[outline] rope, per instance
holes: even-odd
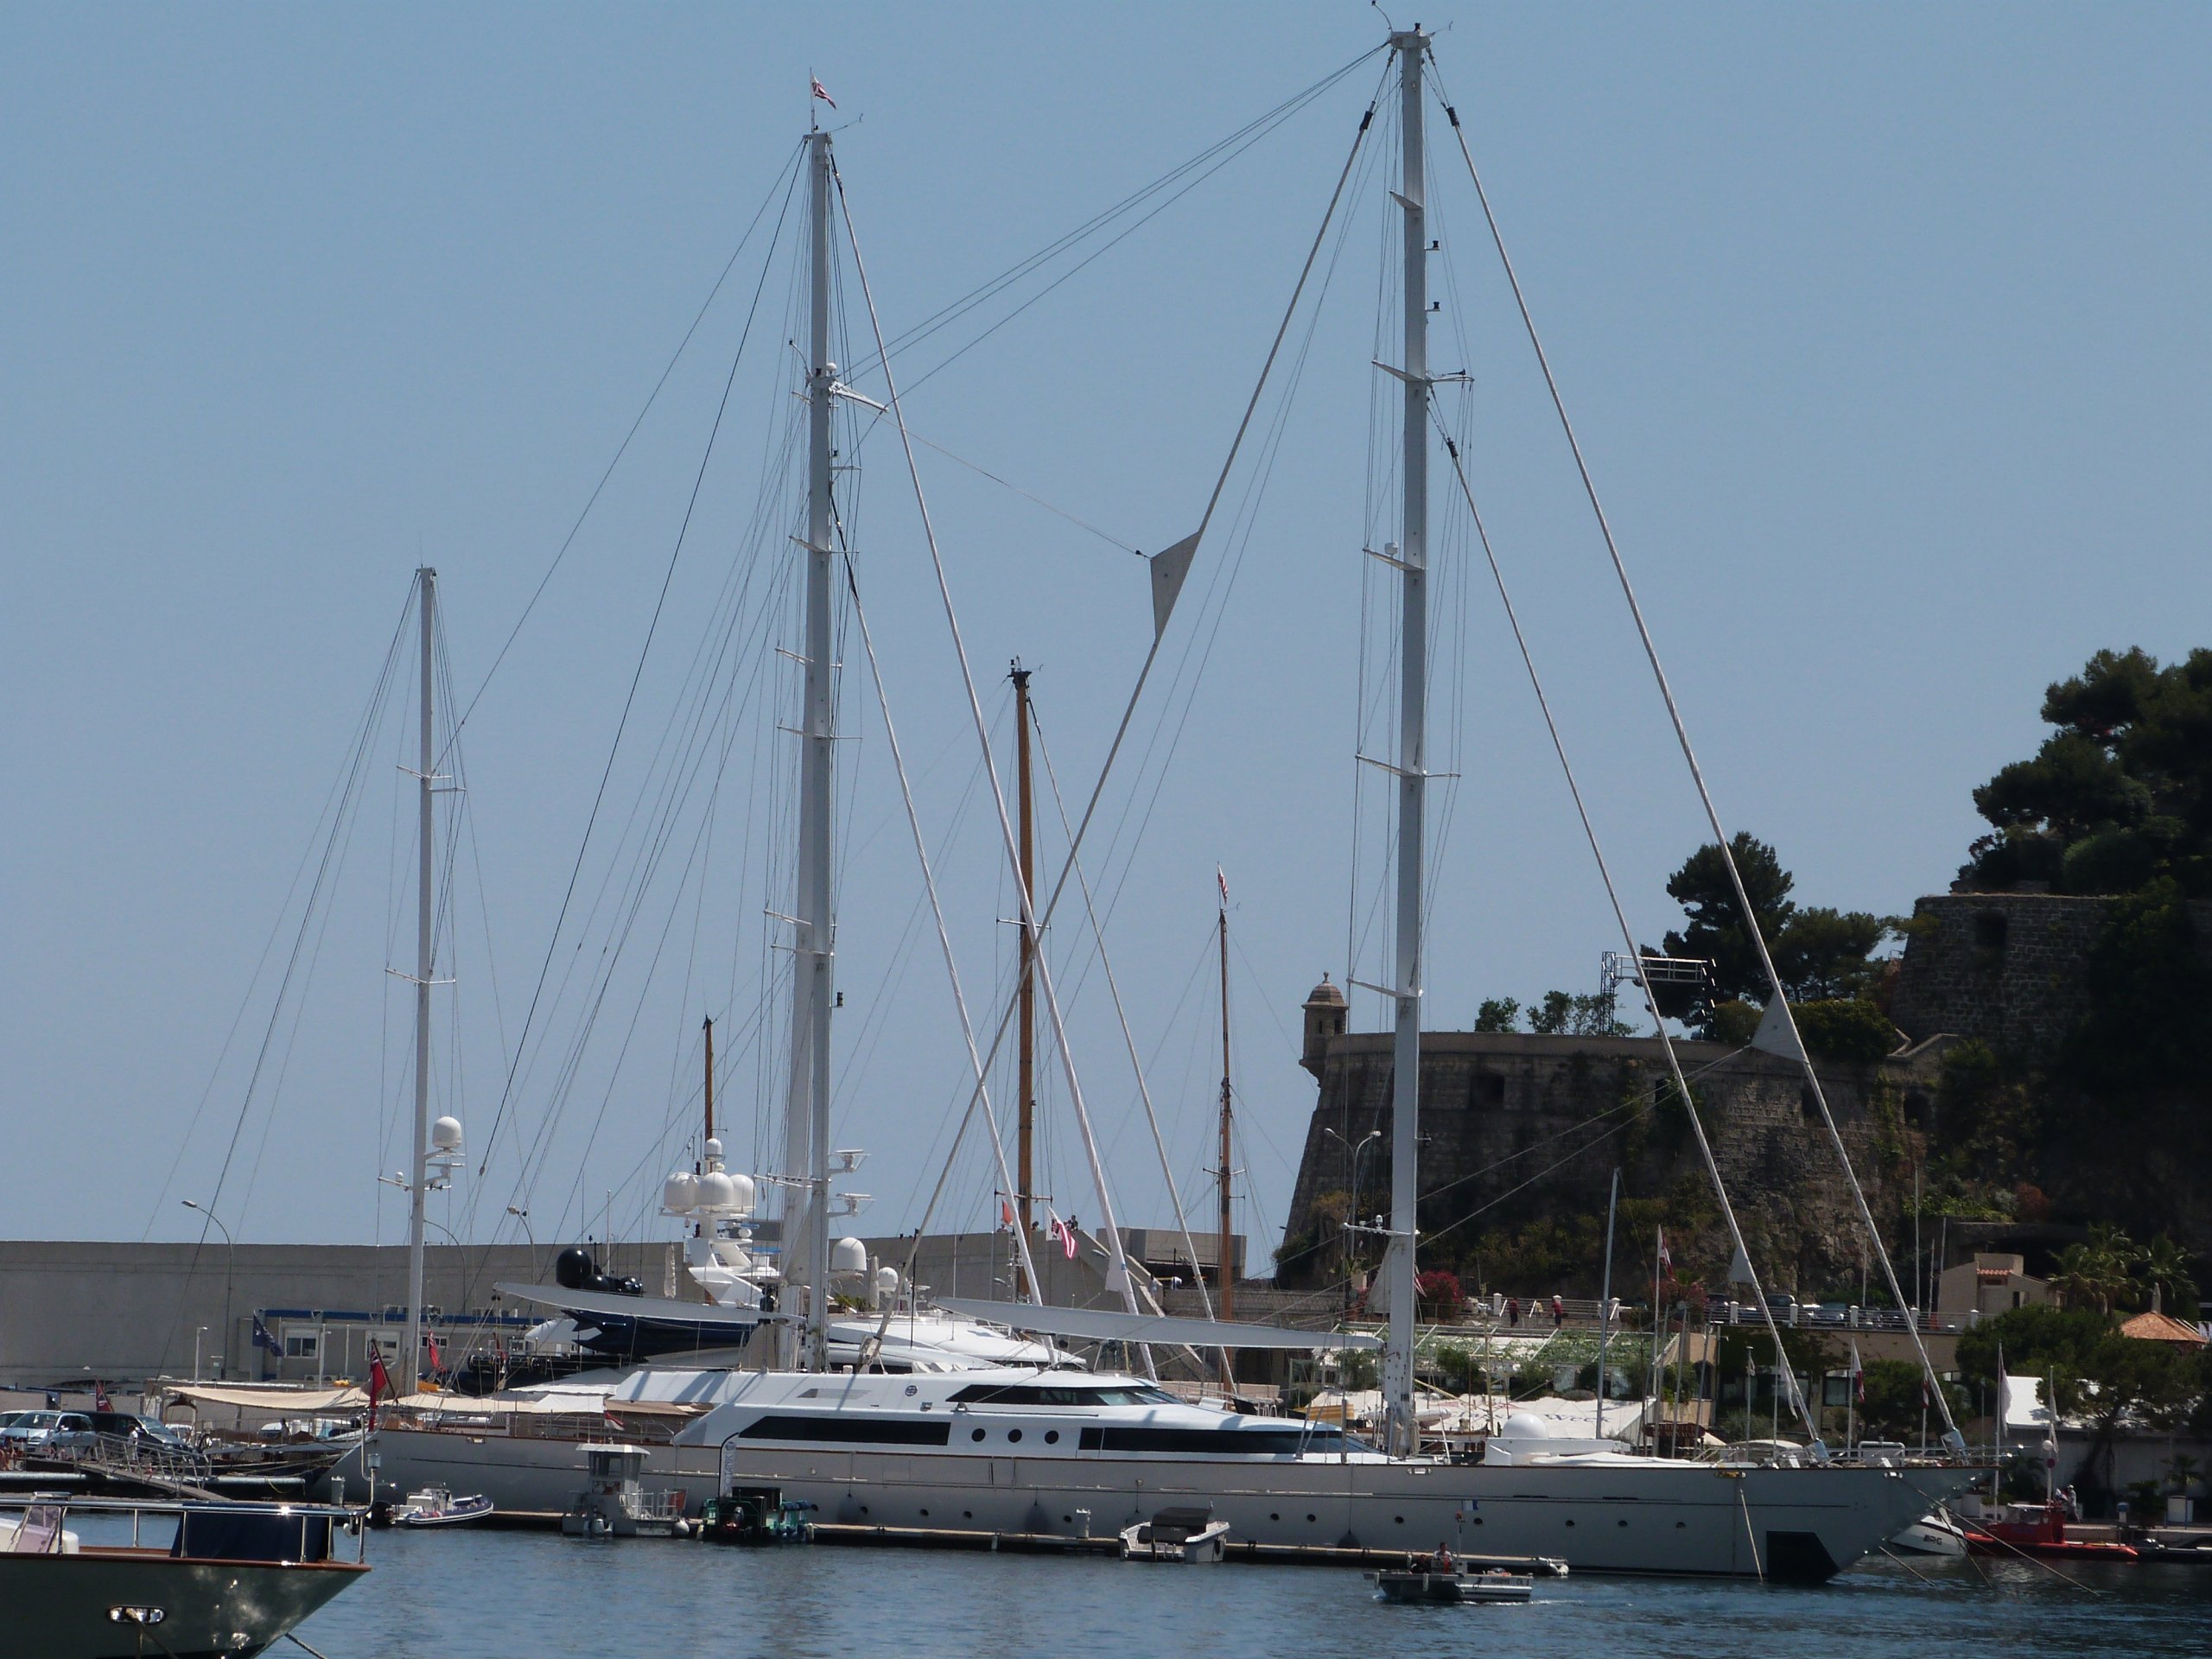
[[[1198,533],[1201,538],[1214,512],[1280,348],[1288,330],[1373,116],[1375,105],[1371,99],[1269,350],[1261,375],[1211,493]],[[1035,925],[1039,935],[1049,925],[1065,892],[1077,852],[1089,829],[1158,655],[1164,633],[1155,632],[1083,814],[1070,838],[1069,855]],[[1001,1015],[985,1058],[987,1067],[995,1063],[1012,1026],[1014,1009],[1010,1002]]]
[[[962,1033],[976,1074],[977,1091],[1001,1183],[1008,1192],[1014,1186],[986,1086],[984,1064],[980,1054],[892,714],[887,691],[848,550],[844,561],[849,596],[882,713],[886,735],[960,1023]],[[1027,1236],[1019,1226],[1014,1230],[1027,1286],[1033,1300],[1042,1302]],[[942,1177],[915,1234],[906,1258],[906,1278],[911,1288],[915,1259],[944,1185]],[[887,1308],[874,1339],[880,1349],[892,1315]],[[949,1174],[953,1159],[950,1154],[944,1167]],[[960,1136],[957,1133],[953,1150],[957,1154]]]
[[[1215,1318],[1213,1300],[1197,1267],[1199,1260],[1172,1167],[1144,1070],[1106,949],[1103,931],[1086,877],[1071,855],[1071,860],[1096,944],[1099,959],[1135,1078],[1183,1244],[1191,1262],[1207,1319]],[[1067,823],[1065,810],[1039,721],[1035,722],[1039,752],[1064,830]],[[1230,1267],[1225,1261],[1217,1262],[1217,1271],[1226,1275]]]
[[[883,362],[888,405],[899,435],[938,586],[995,806],[1010,868],[1018,871],[1021,863],[1008,810],[992,755],[988,734],[958,622],[899,398],[884,347],[880,322],[842,181],[837,178],[838,198],[869,319]],[[1138,1312],[1136,1294],[1113,1211],[1110,1191],[1100,1160],[1046,951],[1033,951],[1032,955],[1078,1127],[1105,1221],[1106,1243],[1128,1312]],[[1035,939],[1039,930],[1031,893],[1020,883],[1023,925]]]
[[[1446,102],[1445,107],[1564,434],[1685,760],[1694,784],[1777,1005],[1780,1007],[1808,1083],[1897,1306],[1910,1306],[1801,1035],[1684,721],[1571,421],[1466,141],[1455,109]],[[1946,1426],[1946,1440],[1962,1457],[1964,1443],[1916,1324],[1911,1329],[1913,1343]]]
[[[488,1168],[493,1145],[512,1097],[518,1071],[523,1064],[530,1033],[598,817],[665,602],[746,346],[798,178],[795,168],[769,246],[769,257],[765,262],[696,474],[687,508],[673,546],[654,608],[561,904],[490,1130],[476,1171],[480,1180]]]
[[[1672,1039],[1656,1014],[1658,1004],[1643,957],[1566,751],[1559,728],[1472,493],[1456,442],[1446,433],[1444,442],[1529,680],[1630,958],[1637,963],[1638,981],[1651,1007],[1665,1059],[1720,1206],[1734,1249],[1750,1273],[1752,1294],[1780,1353],[1783,1343],[1775,1314],[1764,1293],[1723,1178]],[[1783,1363],[1780,1368],[1793,1409],[1817,1447],[1821,1443],[1819,1430],[1797,1386],[1793,1367]],[[1432,398],[1429,406],[1433,421],[1437,416]]]

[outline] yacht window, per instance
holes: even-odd
[[[1084,1451],[1149,1452],[1217,1456],[1287,1456],[1304,1452],[1335,1456],[1350,1450],[1366,1450],[1361,1443],[1334,1430],[1306,1430],[1295,1428],[1235,1429],[1163,1427],[1139,1425],[1106,1425],[1083,1427],[1079,1446]]]
[[[771,1413],[760,1418],[739,1432],[741,1439],[797,1441],[946,1446],[950,1427],[946,1421],[925,1422],[887,1416],[868,1421],[874,1414],[857,1414],[833,1417]]]
[[[1176,1397],[1165,1390],[1147,1385],[1090,1386],[978,1383],[957,1389],[950,1398],[957,1404],[1077,1406],[1110,1406],[1179,1403]]]

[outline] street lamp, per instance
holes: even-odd
[[[511,1205],[506,1207],[506,1213],[517,1218],[522,1223],[530,1243],[532,1258],[531,1272],[533,1275],[538,1271],[536,1262],[537,1247],[534,1237],[534,1232],[530,1227],[528,1209]]]
[[[1344,1278],[1344,1302],[1347,1317],[1352,1304],[1351,1265],[1353,1250],[1352,1232],[1360,1221],[1359,1195],[1362,1160],[1368,1147],[1382,1137],[1380,1127],[1370,1131],[1356,1146],[1335,1130],[1324,1126],[1322,1133],[1338,1141],[1346,1150],[1351,1183],[1350,1213],[1344,1225],[1342,1262]]]
[[[212,1210],[194,1200],[185,1198],[181,1201],[185,1207],[200,1214],[223,1234],[226,1245],[226,1284],[222,1333],[225,1339],[221,1348],[223,1375],[227,1375],[227,1355],[232,1335],[232,1306],[235,1258],[235,1245],[231,1235]],[[195,1373],[199,1366],[195,1357]]]

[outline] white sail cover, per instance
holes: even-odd
[[[1012,1302],[943,1298],[938,1305],[963,1316],[1030,1332],[1094,1341],[1121,1341],[1195,1347],[1311,1351],[1380,1348],[1379,1338],[1354,1333],[1295,1330],[1280,1326]]]

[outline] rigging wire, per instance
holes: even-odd
[[[1454,108],[1446,99],[1440,79],[1437,87],[1478,196],[1541,371],[1680,747],[1736,893],[1746,929],[1756,947],[1796,1055],[1851,1191],[1861,1221],[1898,1307],[1908,1306],[1888,1249],[1880,1234],[1796,1020],[1670,685],[1552,370]],[[1964,1441],[1916,1325],[1911,1338],[1946,1427],[1946,1440],[1960,1451]],[[1629,944],[1642,973],[1640,952],[1631,938]],[[1656,1014],[1658,1004],[1647,982],[1644,988]]]
[[[516,1076],[586,855],[689,530],[738,368],[745,349],[798,175],[794,165],[763,268],[691,489],[690,499],[664,571],[662,582],[579,846],[494,1118],[477,1172],[480,1179],[485,1173],[499,1131],[512,1100]]]
[[[1071,849],[1068,860],[1077,880],[1095,941],[1096,957],[1104,976],[1170,1197],[1179,1236],[1192,1264],[1206,1319],[1214,1319],[1213,1300],[1196,1268],[1198,1261],[1184,1203],[1178,1190],[1154,1104],[1118,985],[1106,950],[1103,925],[1079,861]],[[1068,829],[1069,820],[1033,701],[1030,706],[1039,753],[1064,830]],[[1226,1264],[1217,1264],[1217,1271],[1227,1272]]]
[[[554,556],[449,734],[448,745],[454,741],[497,672],[583,526],[752,237],[780,187],[788,192],[803,145],[795,144],[790,157],[779,170],[748,226],[728,259]],[[790,182],[784,178],[786,171],[793,173]]]

